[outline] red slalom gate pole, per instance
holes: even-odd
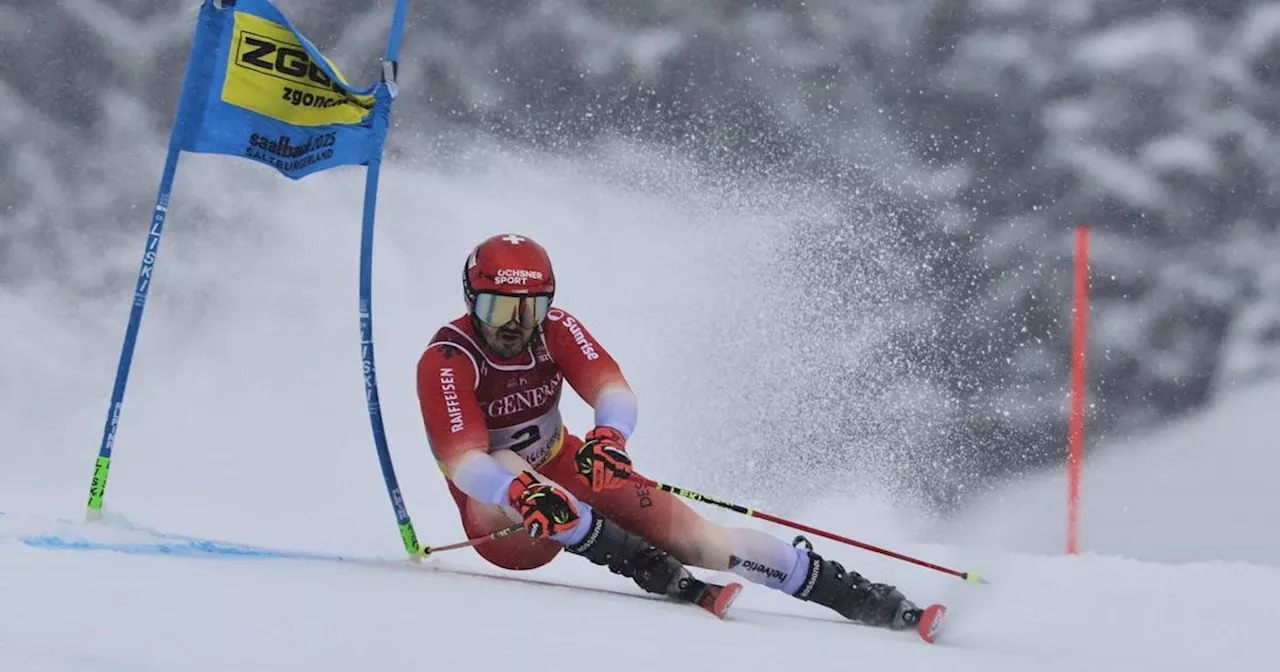
[[[659,489],[684,498],[728,509],[734,512],[804,531],[836,541],[911,563],[960,578],[971,583],[990,583],[973,571],[965,572],[941,566],[819,529],[704,495],[690,490],[651,480],[638,474],[632,474],[631,479],[652,488]]]
[[[1086,352],[1087,320],[1089,304],[1089,227],[1079,225],[1076,230],[1076,239],[1071,368],[1071,397],[1068,456],[1067,554],[1076,555],[1079,550],[1079,515],[1080,485],[1084,443],[1084,414],[1086,390]]]

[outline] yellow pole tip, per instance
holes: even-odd
[[[970,583],[987,583],[978,573],[970,571],[966,575],[966,581]]]

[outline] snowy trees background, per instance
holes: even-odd
[[[1280,2],[1256,0],[633,0],[413,1],[403,57],[392,157],[426,164],[482,137],[573,155],[615,138],[676,149],[730,175],[760,175],[805,184],[841,209],[840,228],[795,213],[795,281],[812,283],[816,295],[866,296],[869,275],[909,274],[910,285],[880,287],[911,305],[918,317],[894,323],[874,353],[839,360],[839,347],[815,353],[809,366],[830,378],[831,353],[842,385],[826,386],[811,403],[842,418],[807,438],[846,452],[889,451],[900,474],[926,476],[930,497],[949,502],[988,479],[1060,459],[1065,432],[1072,228],[1091,225],[1096,254],[1090,381],[1096,391],[1092,433],[1115,436],[1186,414],[1232,386],[1273,374],[1280,365],[1280,133]],[[158,166],[141,160],[140,148],[162,142],[171,119],[197,3],[154,0],[7,0],[0,10],[0,285],[15,287],[51,271],[70,292],[98,292],[104,270],[86,261],[102,245],[137,246],[137,217],[153,200]],[[277,3],[358,83],[374,76],[391,3],[283,0]],[[886,252],[857,244],[869,229],[912,268],[885,269]],[[799,306],[796,330],[827,329],[814,306]],[[915,416],[909,433],[893,420]]]

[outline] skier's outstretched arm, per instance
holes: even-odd
[[[430,344],[419,360],[417,368],[417,388],[421,411],[431,449],[443,473],[460,490],[474,499],[493,504],[506,503],[506,490],[516,475],[489,454],[489,440],[482,409],[475,393],[479,371],[470,354],[447,342]]]
[[[586,478],[594,492],[617,489],[625,485],[632,472],[632,463],[625,446],[637,423],[638,409],[637,397],[614,359],[577,318],[561,309],[550,310],[544,327],[548,349],[562,370],[565,380],[594,411],[594,427],[584,435],[585,443],[576,456],[579,472]]]
[[[598,427],[611,427],[627,438],[631,435],[637,424],[637,398],[618,364],[610,354],[594,337],[578,318],[559,308],[552,308],[543,326],[549,351],[562,370],[565,380],[594,411],[594,424]]]

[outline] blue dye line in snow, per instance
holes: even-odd
[[[29,547],[42,549],[111,552],[133,555],[179,557],[185,558],[299,560],[327,562],[385,567],[408,566],[417,564],[406,558],[366,557],[274,548],[215,540],[164,532],[149,528],[137,526],[120,516],[109,516],[103,520],[91,524],[63,519],[52,519],[45,522],[69,529],[62,533],[47,531],[25,534],[6,534],[0,529],[0,540],[6,538],[13,539]],[[116,531],[134,538],[116,540],[88,538],[81,530]],[[0,520],[5,519],[5,513],[0,510]]]
[[[117,519],[107,523],[95,523],[95,525],[148,537],[144,540],[113,541],[88,538],[79,534],[40,533],[10,536],[29,547],[54,550],[80,550],[113,552],[136,555],[183,557],[203,557],[311,560],[356,563],[386,563],[383,559],[357,557],[323,553],[297,551],[234,543],[168,533],[136,526],[123,519]],[[59,519],[55,522],[60,525],[83,527],[82,523]]]
[[[97,541],[80,538],[69,538],[51,534],[20,536],[20,541],[29,547],[63,550],[84,550],[107,551],[138,555],[160,555],[186,557],[205,557],[209,556],[342,561],[354,561],[357,559],[334,555],[301,552],[242,545],[203,539],[160,539],[154,542],[115,542]]]

